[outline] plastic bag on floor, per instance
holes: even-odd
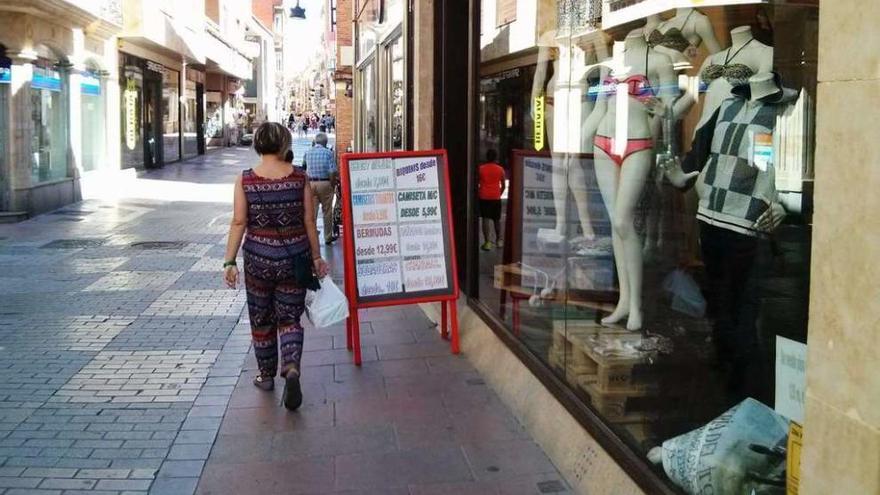
[[[313,324],[318,328],[327,327],[346,319],[349,315],[348,301],[344,294],[336,285],[330,277],[327,276],[320,280],[320,288],[316,291],[307,291],[306,298],[306,309],[309,317]]]
[[[677,311],[698,318],[704,316],[706,309],[706,301],[703,296],[699,287],[690,275],[685,271],[681,269],[676,269],[667,276],[663,283],[663,288],[672,295],[671,308]]]
[[[788,421],[767,406],[748,397],[742,402],[702,427],[664,442],[662,446],[662,465],[669,478],[686,493],[694,495],[719,494],[777,495],[785,493],[785,449],[788,433]]]

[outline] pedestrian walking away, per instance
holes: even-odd
[[[491,226],[494,226],[495,244],[500,249],[503,245],[501,229],[501,217],[502,203],[501,199],[505,189],[505,171],[497,162],[497,153],[491,149],[486,154],[487,161],[479,166],[479,181],[478,186],[479,208],[479,214],[481,218],[484,242],[481,247],[484,251],[491,250],[493,245],[490,239]]]
[[[319,202],[323,216],[323,233],[325,244],[330,244],[336,240],[333,234],[333,210],[334,184],[336,180],[337,168],[334,153],[327,148],[328,138],[326,134],[320,133],[315,136],[314,146],[305,152],[303,159],[303,167],[307,171],[316,203],[313,212],[316,222]]]
[[[328,265],[320,255],[314,212],[313,193],[306,173],[285,161],[291,146],[290,133],[282,124],[268,122],[261,125],[254,135],[254,149],[260,157],[260,164],[243,172],[237,180],[234,189],[233,218],[230,227],[224,266],[225,283],[231,288],[237,288],[239,274],[236,259],[241,246],[244,252],[244,278],[254,351],[260,371],[253,384],[266,391],[274,389],[274,378],[279,369],[279,343],[280,347],[280,374],[285,380],[283,404],[293,411],[303,402],[300,384],[300,364],[303,348],[303,328],[301,324],[306,290],[318,288],[317,279],[328,274]]]

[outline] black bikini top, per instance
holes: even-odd
[[[649,46],[653,48],[660,46],[670,48],[682,53],[691,45],[690,41],[682,34],[689,21],[694,11],[692,9],[686,17],[684,22],[680,28],[676,27],[671,28],[664,33],[658,29],[654,29],[650,34],[647,41]]]
[[[731,48],[729,48],[723,64],[712,64],[708,66],[702,71],[701,76],[704,83],[710,83],[718,78],[723,77],[733,86],[747,83],[749,78],[755,74],[754,70],[747,65],[739,63],[731,63],[736,56],[750,43],[755,39],[753,37],[741,47],[731,56]]]

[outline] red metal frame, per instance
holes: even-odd
[[[354,364],[361,365],[360,328],[358,310],[362,309],[434,302],[442,303],[441,316],[441,336],[448,340],[450,336],[448,320],[451,320],[451,351],[455,354],[460,353],[460,342],[457,309],[457,301],[459,297],[459,287],[457,261],[454,246],[454,230],[451,203],[448,160],[446,149],[435,150],[370,153],[347,153],[342,155],[340,170],[343,200],[343,239],[345,282],[345,289],[349,304],[349,317],[346,322],[347,346],[349,351],[354,351]],[[438,157],[438,166],[442,166],[442,171],[445,182],[445,189],[440,193],[445,195],[448,233],[451,248],[447,255],[451,260],[452,267],[452,295],[447,295],[416,297],[404,297],[379,301],[359,303],[357,299],[357,291],[355,275],[354,237],[353,220],[351,208],[351,190],[349,170],[349,161],[364,159],[393,158],[406,158],[408,157]]]

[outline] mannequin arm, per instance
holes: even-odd
[[[608,100],[609,96],[604,89],[604,85],[600,82],[598,95],[596,103],[589,115],[583,122],[581,127],[582,141],[585,145],[584,150],[591,149],[593,140],[595,136],[600,123],[607,111]]]
[[[699,16],[694,25],[696,34],[697,33],[705,45],[707,50],[710,55],[718,52],[722,49],[716,37],[714,30],[708,17],[703,16]]]
[[[693,185],[692,180],[699,175],[706,163],[711,151],[711,146],[719,111],[716,111],[708,122],[698,130],[692,144],[691,151],[687,153],[683,160],[673,159],[659,164],[668,180],[677,188],[686,189]]]

